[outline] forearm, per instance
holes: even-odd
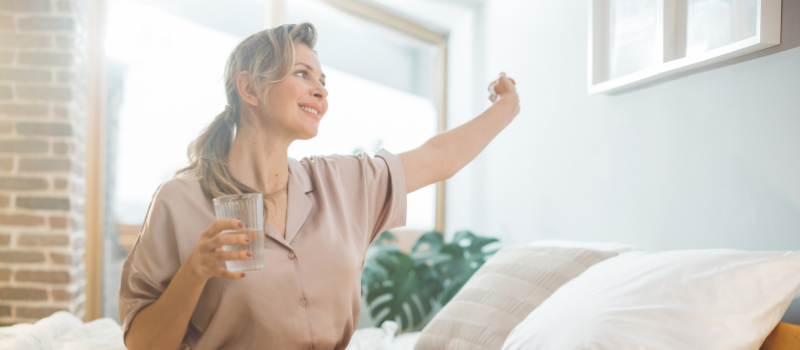
[[[451,177],[477,157],[484,148],[513,120],[517,113],[515,97],[500,100],[474,119],[458,127],[437,135],[425,143],[421,148],[430,154],[431,163],[429,169],[436,169],[434,182],[442,181]]]
[[[126,336],[126,343],[129,350],[149,349],[163,349],[173,350],[178,349],[183,339],[190,320],[198,301],[207,280],[191,272],[186,263],[178,271],[163,294],[152,304],[140,311],[135,317]]]

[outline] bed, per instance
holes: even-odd
[[[390,321],[384,322],[380,328],[357,329],[347,350],[410,350],[416,347],[423,349],[544,349],[579,349],[583,347],[568,347],[531,345],[537,343],[525,340],[525,336],[540,330],[545,333],[574,339],[578,333],[560,330],[581,322],[580,315],[587,313],[586,304],[581,305],[582,297],[575,297],[575,290],[594,292],[583,283],[603,269],[623,262],[627,259],[673,253],[631,251],[629,246],[592,246],[588,247],[540,245],[536,246],[513,246],[504,248],[475,273],[451,302],[435,315],[422,332],[398,333],[398,324]],[[760,266],[748,273],[731,276],[702,277],[703,280],[721,280],[723,284],[736,279],[740,282],[734,289],[757,288],[755,304],[756,313],[726,314],[715,315],[702,313],[694,315],[722,318],[726,324],[739,322],[739,331],[746,333],[752,328],[760,328],[759,332],[744,346],[734,340],[730,347],[698,347],[696,342],[692,348],[738,349],[795,350],[800,349],[800,312],[800,298],[792,300],[800,283],[800,253],[786,252],[782,255],[774,252],[761,253],[715,250],[711,251],[690,251],[672,258],[692,266],[699,265],[691,261],[692,256],[717,255],[722,256],[739,255],[749,257],[755,256],[764,261],[765,257],[773,257],[772,265]],[[560,262],[552,266],[571,266],[572,274],[563,283],[555,285],[532,310],[522,310],[529,315],[510,321],[511,327],[491,346],[440,346],[448,342],[440,342],[431,347],[431,334],[436,333],[442,319],[448,319],[457,326],[450,326],[449,330],[458,330],[458,322],[468,321],[474,327],[485,317],[478,308],[480,300],[467,302],[468,308],[461,311],[460,317],[453,317],[453,309],[476,289],[504,288],[500,285],[480,286],[481,280],[487,280],[487,276],[505,273],[508,268],[502,266],[515,266],[519,272],[540,269],[550,260]],[[124,350],[121,329],[116,321],[106,318],[85,323],[70,313],[60,311],[33,324],[20,324],[0,328],[0,350],[78,350]],[[693,299],[704,299],[703,293],[709,293],[716,298],[720,296],[719,292],[732,292],[727,289],[706,288],[702,290],[684,294],[681,298],[696,303]],[[650,333],[652,337],[663,336],[678,338],[687,334],[678,327],[671,327],[663,331],[660,323],[654,333]],[[537,312],[549,323],[560,324],[558,332],[548,331],[546,325],[530,323]],[[557,255],[565,252],[580,258],[588,265],[576,270],[573,261]],[[612,274],[604,273],[605,288],[614,291],[629,284],[618,284],[614,287]],[[785,269],[782,279],[783,285],[770,284],[762,280],[776,280],[771,271]],[[519,311],[521,304],[516,300],[499,300],[501,304],[509,304],[514,311]],[[724,265],[713,260],[708,271],[720,272],[724,270]],[[776,286],[783,290],[778,301],[770,302],[770,293],[775,293]],[[603,261],[586,263],[586,258],[597,257],[603,254],[614,257],[594,259]],[[613,332],[622,333],[636,333],[625,327],[618,327]],[[791,258],[780,267],[774,262],[787,257]],[[548,314],[548,309],[562,313],[560,322],[558,315]],[[531,257],[538,254],[539,258],[523,261],[518,257]],[[730,311],[723,302],[715,307]],[[687,347],[661,347],[660,349],[686,349]],[[735,263],[742,267],[745,260],[738,258]],[[636,299],[640,294],[633,298],[622,293],[624,300]],[[638,259],[635,268],[647,265]],[[472,327],[471,333],[480,333],[482,329]],[[677,263],[667,260],[670,270]],[[493,320],[488,320],[489,328],[497,324]],[[589,318],[589,325],[600,324]],[[737,319],[747,318],[747,322],[741,323]],[[661,277],[654,276],[655,281],[662,281]],[[636,282],[647,279],[638,276]],[[591,251],[588,255],[580,249]],[[565,300],[571,307],[564,307]],[[601,305],[608,301],[600,299]],[[652,347],[638,346],[647,349]]]
[[[109,318],[102,319],[83,324],[77,317],[65,312],[59,312],[34,324],[21,324],[0,328],[0,350],[126,350],[121,338],[121,331],[118,324]],[[358,330],[347,350],[412,350],[420,332],[416,332],[394,335],[390,333],[396,330],[396,325],[386,325],[382,328],[375,328]],[[779,323],[768,337],[762,346],[760,350],[795,350],[800,349],[800,326],[786,323]]]

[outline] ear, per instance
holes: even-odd
[[[238,74],[236,82],[237,90],[241,100],[253,106],[259,106],[259,99],[255,90],[255,87],[250,83],[249,78],[249,74],[247,71],[243,71]]]

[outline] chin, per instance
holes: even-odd
[[[308,140],[313,138],[317,136],[318,130],[318,129],[315,125],[313,128],[307,128],[300,133],[301,136],[298,138],[301,140]]]

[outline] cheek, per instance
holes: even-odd
[[[297,107],[300,99],[304,93],[303,86],[288,80],[285,80],[273,86],[268,93],[268,99],[269,103],[275,106],[281,106],[277,108],[290,108]]]
[[[294,99],[296,104],[303,96],[305,96],[308,92],[308,90],[304,83],[296,82],[292,82],[287,90],[288,92],[289,90],[292,95],[291,99],[292,98]]]
[[[276,112],[285,112],[283,111],[286,107],[287,103],[287,96],[282,91],[278,90],[277,86],[268,92],[267,99],[267,106],[271,111]]]

